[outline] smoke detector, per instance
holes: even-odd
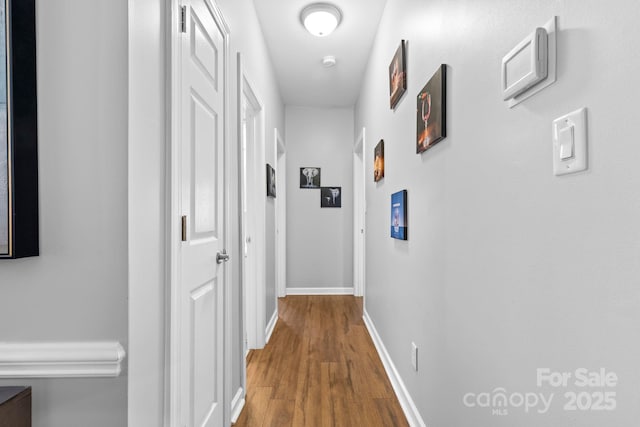
[[[324,57],[323,56],[322,63],[325,68],[330,68],[336,65],[336,60],[335,56],[330,55],[328,55]]]

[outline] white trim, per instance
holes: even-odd
[[[386,372],[409,424],[412,427],[427,427],[421,416],[403,381],[394,364],[366,309],[363,311],[363,319],[368,331],[377,350]]]
[[[238,127],[239,143],[242,144],[243,133],[242,126],[242,114],[243,102],[246,98],[255,114],[256,124],[254,139],[254,163],[257,167],[257,173],[255,177],[255,194],[251,191],[245,196],[254,198],[253,206],[256,212],[249,212],[249,217],[256,219],[253,229],[252,246],[255,259],[256,275],[255,280],[249,280],[246,273],[246,259],[244,255],[244,249],[241,249],[242,289],[243,297],[243,317],[246,321],[247,343],[249,349],[260,349],[264,347],[265,341],[264,337],[266,312],[266,246],[266,199],[264,192],[266,185],[266,174],[264,173],[266,136],[266,114],[262,98],[255,88],[244,67],[242,52],[237,52],[238,104]],[[247,243],[247,217],[244,213],[245,209],[245,197],[244,162],[240,158],[241,231],[241,248]]]
[[[363,127],[360,134],[354,143],[353,158],[353,182],[354,188],[353,207],[353,243],[354,247],[353,260],[353,274],[354,296],[364,296],[365,291],[365,287],[366,217],[366,157],[366,129]]]
[[[119,342],[51,342],[47,343],[31,342],[5,342],[0,344],[0,378],[81,378],[104,377],[118,377],[121,372],[121,365],[125,355],[125,350]]]
[[[276,298],[286,296],[286,230],[287,226],[286,215],[286,200],[287,196],[286,191],[286,148],[284,143],[277,128],[274,128],[275,148],[275,159],[277,194],[275,201],[276,210]]]
[[[286,288],[287,295],[354,295],[354,287],[311,287],[309,288]]]
[[[168,336],[166,304],[168,300],[167,289],[167,231],[169,191],[167,175],[169,171],[167,162],[170,130],[170,116],[168,108],[171,91],[170,70],[172,17],[176,16],[169,2],[153,0],[128,0],[128,7],[128,153],[127,157],[128,167],[128,306],[127,409],[129,426],[160,426],[168,425],[165,419],[165,385],[167,380],[166,347]]]
[[[231,419],[230,420],[232,424],[236,423],[245,405],[244,389],[240,386],[231,402],[231,407],[230,411],[231,415]]]
[[[266,327],[265,334],[265,344],[268,343],[274,330],[278,320],[278,313],[277,306],[273,313],[272,317]]]

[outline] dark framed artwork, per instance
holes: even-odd
[[[394,109],[400,99],[406,90],[407,84],[406,68],[405,45],[405,40],[402,40],[389,66],[389,81],[390,103],[390,108]]]
[[[391,195],[391,237],[400,240],[407,240],[408,223],[407,218],[407,190],[402,190]]]
[[[384,140],[380,140],[380,142],[376,146],[374,150],[374,181],[377,182],[384,178]]]
[[[276,196],[276,177],[275,170],[270,164],[266,164],[266,174],[267,192],[267,196],[275,198]]]
[[[38,131],[37,121],[36,50],[36,0],[2,0],[0,4],[0,258],[19,258],[39,255],[38,175],[38,157],[37,153]]]
[[[321,168],[317,167],[300,167],[300,188],[309,189],[319,189],[321,181]]]
[[[416,153],[422,153],[446,137],[446,65],[442,64],[420,92],[417,97],[417,138]]]
[[[341,208],[341,187],[321,187],[321,208]]]

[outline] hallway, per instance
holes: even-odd
[[[289,296],[279,300],[279,319],[269,343],[261,350],[252,350],[247,358],[247,400],[235,427],[334,426],[403,426],[408,425],[370,337],[362,319],[362,299],[349,296]]]

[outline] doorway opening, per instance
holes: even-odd
[[[251,349],[263,348],[265,341],[265,295],[266,207],[264,191],[266,187],[265,160],[265,122],[263,105],[246,75],[242,63],[242,55],[238,53],[238,98],[241,145],[241,205],[242,285],[243,314],[244,328],[244,356]]]
[[[281,298],[286,296],[286,197],[286,153],[284,141],[282,139],[277,128],[274,131],[276,167],[276,180],[278,187],[278,192],[276,198],[276,297]],[[276,312],[277,310],[277,299],[276,301]]]
[[[354,201],[354,258],[353,278],[354,284],[354,296],[365,296],[365,241],[366,237],[365,233],[366,219],[366,195],[365,191],[366,185],[365,168],[365,149],[366,145],[365,140],[365,128],[363,128],[354,145],[353,163]]]

